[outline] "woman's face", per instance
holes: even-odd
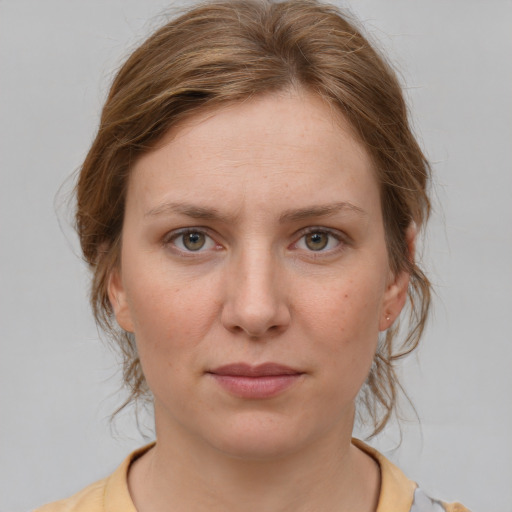
[[[369,371],[380,331],[390,326],[404,304],[408,275],[393,276],[389,269],[378,186],[368,155],[347,126],[322,100],[306,93],[283,92],[258,98],[194,117],[169,133],[159,147],[141,157],[135,164],[128,186],[122,242],[121,268],[112,275],[108,290],[120,327],[134,333],[145,377],[154,396],[158,438],[170,434],[240,457],[273,457],[325,440],[351,434],[355,398]]]

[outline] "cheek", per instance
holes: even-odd
[[[175,408],[186,409],[191,406],[183,398],[188,396],[188,389],[200,376],[201,363],[204,357],[204,340],[215,315],[213,301],[208,299],[209,295],[186,282],[176,283],[175,279],[167,279],[163,278],[156,280],[149,276],[140,275],[130,295],[130,307],[133,312],[136,344],[144,376],[156,400],[165,403],[173,403]]]
[[[329,373],[333,386],[341,385],[351,394],[356,395],[368,374],[376,351],[379,333],[379,321],[381,309],[382,289],[379,285],[379,280],[363,279],[355,275],[353,277],[343,280],[332,281],[328,286],[319,287],[304,300],[302,307],[302,321],[308,323],[304,327],[310,339],[314,340],[316,353],[322,354],[322,360],[318,362],[332,369]]]
[[[303,317],[308,319],[320,332],[325,331],[321,338],[330,339],[336,335],[347,343],[355,343],[359,340],[363,340],[378,334],[380,315],[383,296],[383,285],[378,280],[364,279],[354,274],[349,278],[332,279],[329,283],[325,283],[304,295],[301,307]]]
[[[208,285],[201,281],[191,279],[187,274],[164,271],[157,264],[153,269],[146,263],[144,270],[131,269],[128,273],[131,277],[126,285],[128,302],[134,326],[136,340],[141,359],[152,358],[157,365],[164,360],[173,365],[180,364],[179,360],[185,356],[184,351],[192,352],[203,338],[217,315],[216,283],[210,281]]]

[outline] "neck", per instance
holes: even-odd
[[[323,510],[351,511],[358,510],[371,512],[375,510],[379,492],[380,478],[378,467],[372,459],[351,444],[351,428],[335,429],[324,436],[293,452],[259,459],[236,457],[209,446],[176,429],[159,429],[157,424],[157,445],[132,465],[129,476],[129,487],[138,512],[162,512],[184,510],[191,512],[227,512],[243,510],[249,512],[261,511],[276,512]]]

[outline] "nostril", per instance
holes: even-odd
[[[227,293],[223,300],[221,319],[223,326],[232,333],[243,333],[250,338],[257,339],[275,335],[286,329],[290,321],[290,315],[289,306],[283,288],[276,283],[274,272],[251,271],[251,265],[243,266],[244,271],[238,280],[230,280],[231,286],[227,287]],[[258,264],[262,264],[258,259]]]

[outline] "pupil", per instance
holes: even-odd
[[[188,233],[184,239],[184,243],[187,248],[191,250],[197,250],[201,248],[204,244],[205,240],[204,239],[204,235],[200,233]]]
[[[320,250],[326,247],[327,243],[327,238],[325,234],[323,233],[311,233],[307,238],[307,244],[310,249],[315,250]]]

